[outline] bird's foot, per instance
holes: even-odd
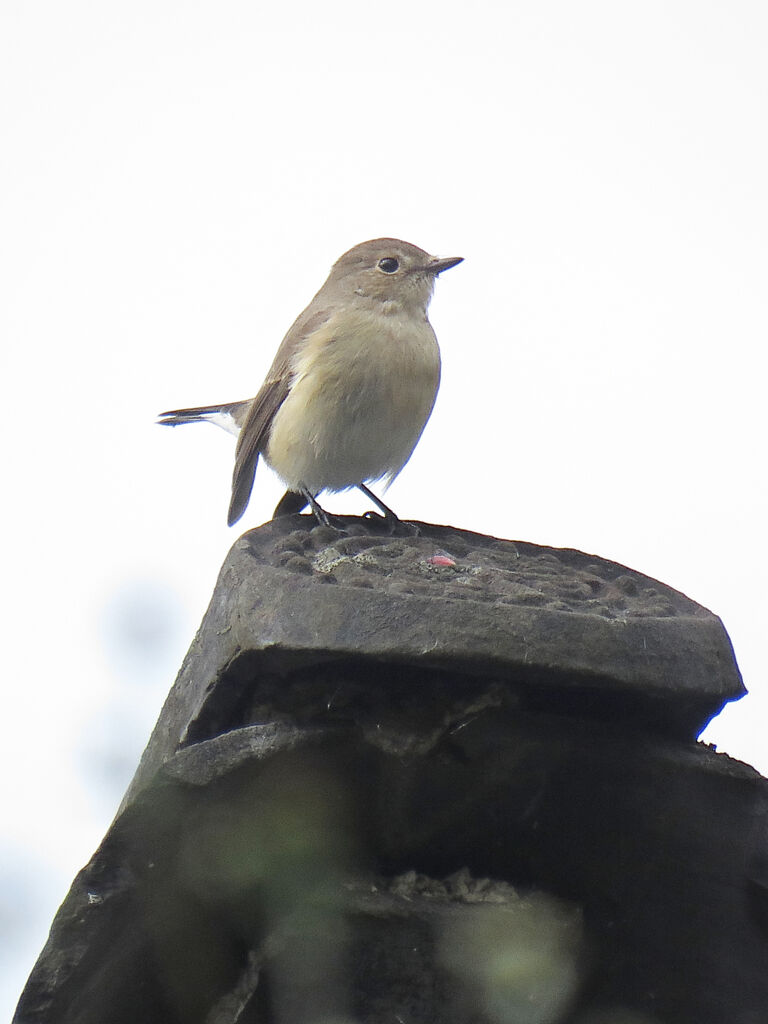
[[[364,517],[370,525],[376,524],[376,529],[380,528],[391,536],[418,536],[420,532],[419,528],[413,523],[401,521],[398,516],[371,491],[365,484],[357,484],[359,490],[375,503],[382,514],[371,511],[367,512]]]
[[[312,508],[312,513],[318,526],[326,528],[344,536],[348,535],[347,523],[340,517],[329,513],[318,505]]]
[[[331,529],[344,536],[348,536],[349,532],[347,525],[341,517],[326,513],[327,522],[326,525]]]
[[[368,511],[363,517],[367,524],[372,527],[378,532],[391,536],[411,537],[420,535],[420,531],[417,525],[414,523],[403,521],[393,514],[389,515],[382,515],[373,511]]]

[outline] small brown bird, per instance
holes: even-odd
[[[213,422],[238,436],[228,524],[238,522],[248,504],[260,455],[289,488],[275,510],[275,516],[301,511],[309,503],[318,521],[328,524],[328,517],[315,498],[324,490],[335,492],[357,487],[375,503],[392,525],[398,522],[395,515],[365,484],[382,479],[391,482],[410,458],[432,410],[440,381],[440,355],[436,337],[426,315],[437,275],[463,261],[461,257],[438,258],[404,241],[385,238],[361,243],[342,255],[332,268],[327,281],[285,335],[261,389],[253,399],[225,404],[170,411],[160,414],[159,423],[170,426],[193,422]]]

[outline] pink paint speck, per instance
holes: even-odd
[[[451,567],[456,565],[456,561],[448,555],[442,554],[435,554],[427,559],[428,564],[439,566],[446,566]]]

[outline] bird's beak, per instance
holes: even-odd
[[[463,261],[463,257],[437,257],[431,259],[428,265],[429,270],[436,275],[443,271],[451,268]]]

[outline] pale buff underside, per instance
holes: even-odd
[[[308,338],[293,364],[294,379],[290,392],[274,416],[264,458],[290,489],[308,488],[313,494],[323,490],[337,491],[385,477],[392,480],[407,462],[432,411],[440,378],[440,355],[434,333],[426,318],[418,320],[394,313],[384,317],[365,310],[352,314],[348,308],[341,319],[335,317]]]

